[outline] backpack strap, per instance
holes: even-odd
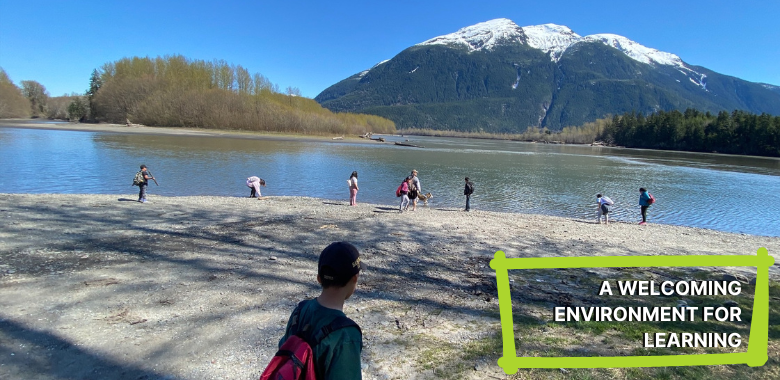
[[[297,305],[292,314],[290,318],[291,321],[290,326],[290,331],[291,335],[296,335],[299,329],[298,323],[300,318],[300,313],[303,306],[308,300],[303,300]],[[308,325],[304,327],[304,333],[308,326]]]
[[[332,322],[313,334],[307,339],[306,339],[310,346],[314,347],[327,337],[331,333],[340,329],[351,327],[356,327],[358,331],[362,336],[362,331],[356,322],[345,316],[340,316],[335,318]]]

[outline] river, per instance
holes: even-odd
[[[156,195],[175,196],[207,195],[224,196],[249,196],[249,190],[244,183],[248,176],[256,175],[268,181],[262,195],[286,195],[315,197],[348,202],[347,181],[353,169],[359,172],[359,201],[397,206],[399,200],[394,193],[397,186],[412,169],[418,169],[423,192],[433,194],[430,207],[464,207],[463,178],[469,176],[476,186],[471,207],[483,210],[547,214],[595,221],[596,193],[603,193],[615,201],[613,220],[635,222],[640,220],[638,204],[639,187],[646,187],[658,200],[648,213],[650,222],[706,228],[732,232],[780,237],[780,159],[769,158],[567,145],[558,145],[478,139],[385,136],[389,142],[407,140],[425,148],[414,148],[356,140],[272,140],[255,138],[154,135],[16,128],[0,121],[0,193],[92,193],[125,195],[137,193],[137,188],[129,186],[140,164],[146,164],[158,180],[160,186],[149,185],[151,203]]]

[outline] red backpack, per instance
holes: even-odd
[[[309,325],[304,326],[303,331],[298,331],[298,319],[303,303],[308,301],[302,301],[296,308],[291,317],[290,331],[297,331],[294,335],[290,336],[284,343],[261,375],[259,380],[316,380],[315,363],[313,348],[334,331],[344,328],[354,326],[360,331],[359,326],[352,320],[344,316],[338,317],[315,333],[308,331]]]
[[[649,197],[648,204],[649,205],[653,205],[656,201],[655,197],[651,194],[648,192]]]

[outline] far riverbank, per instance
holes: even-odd
[[[100,132],[153,135],[186,136],[219,137],[228,137],[248,139],[274,140],[279,141],[311,141],[316,142],[339,141],[343,140],[333,140],[334,135],[303,135],[268,132],[245,131],[208,129],[154,127],[135,124],[130,125],[101,123],[75,123],[64,121],[50,121],[27,119],[0,119],[0,127],[17,128],[60,130],[69,131]],[[344,139],[354,142],[376,143],[354,136],[345,136]]]

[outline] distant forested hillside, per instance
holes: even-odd
[[[660,111],[647,116],[635,113],[629,113],[615,117],[605,127],[601,138],[610,143],[628,147],[722,153],[780,157],[780,117],[766,114],[757,115],[742,111],[721,112],[716,115],[689,109],[683,113],[676,111],[666,112]]]

